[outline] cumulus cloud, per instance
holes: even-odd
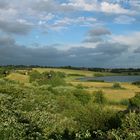
[[[120,15],[122,16],[116,17],[114,21],[116,22],[114,23],[121,24],[130,24],[134,22],[135,21],[137,20],[133,17],[128,16],[124,15]]]
[[[25,35],[26,34],[31,30],[32,26],[29,24],[23,23],[25,22],[18,21],[12,22],[14,21],[6,21],[0,20],[0,30],[5,32],[8,33],[16,34]]]
[[[42,11],[46,11],[51,12],[57,9],[57,2],[53,0],[37,0],[39,1],[36,0],[31,7],[32,9]]]
[[[106,35],[110,35],[111,33],[108,29],[101,27],[103,28],[99,28],[90,30],[88,34],[91,36],[99,36]]]
[[[127,53],[128,46],[120,44],[116,43],[110,43],[108,42],[97,45],[95,48],[87,48],[84,46],[74,47],[70,48],[67,50],[62,50],[56,49],[57,45],[57,44],[49,46],[37,47],[33,48],[19,45],[10,37],[2,37],[4,38],[0,38],[0,64],[17,64],[32,65],[30,64],[38,65],[42,65],[59,66],[64,65],[83,66],[92,66],[97,67],[95,66],[106,67],[107,67],[115,65],[111,62],[114,60],[121,57],[123,53]]]
[[[111,31],[106,28],[102,27],[97,27],[99,28],[92,29],[88,31],[87,36],[83,41],[85,43],[93,43],[102,42],[103,40],[103,36],[110,35],[111,35]]]
[[[104,40],[98,37],[89,37],[85,39],[84,38],[83,43],[93,43],[102,42]]]
[[[134,9],[135,13],[139,14],[140,10],[140,2],[137,0],[135,0],[131,1],[133,0],[129,1],[129,3],[133,11]]]
[[[116,14],[130,14],[131,12],[127,9],[123,8],[119,3],[112,3],[111,1],[109,2],[110,1],[99,2],[96,0],[92,0],[88,1],[84,0],[71,0],[67,3],[64,3],[62,4],[63,6],[68,8],[72,8],[79,11],[79,10],[84,11],[82,10],[87,11],[91,11],[91,12],[95,11],[107,13]]]
[[[15,40],[12,38],[8,36],[4,36],[0,38],[0,46],[2,47],[6,47],[4,46],[8,47],[6,46],[13,46],[11,45],[15,44]]]
[[[128,47],[129,46],[118,43],[106,43],[108,42],[104,43],[98,44],[96,48],[95,49],[96,52],[99,52],[103,54],[104,55],[109,55],[114,56],[119,55],[125,52],[127,52],[128,48]]]
[[[140,36],[140,32],[136,31],[138,32],[131,32],[130,34],[118,35],[112,35],[110,40],[113,42],[121,42],[119,43],[124,44],[130,46],[131,51],[132,50],[136,49],[139,45]]]
[[[65,1],[49,0],[32,0],[19,2],[18,0],[10,1],[6,0],[4,1],[0,0],[0,20],[4,22],[12,22],[8,24],[11,26],[9,27],[5,27],[6,25],[5,26],[1,25],[3,29],[2,31],[8,31],[13,29],[10,29],[14,26],[13,24],[18,27],[16,21],[19,19],[27,20],[29,23],[31,22],[36,25],[35,28],[40,28],[40,26],[46,27],[48,31],[48,29],[64,29],[71,24],[77,24],[83,26],[92,26],[95,21],[96,23],[97,19],[96,18],[89,16],[91,17],[86,17],[82,16],[76,17],[75,16],[71,17],[71,14],[75,15],[75,13],[84,11],[89,12],[95,13],[96,12],[100,12],[108,14],[126,14],[126,15],[131,13],[133,12],[123,7],[118,3],[113,3],[110,1],[100,1],[100,2],[96,0],[69,0]],[[25,34],[28,32],[27,25],[23,25],[19,24],[19,28],[25,28]],[[62,15],[66,15],[66,16],[63,20]],[[131,17],[131,21],[134,20]],[[116,19],[117,22],[120,19]],[[17,30],[17,34],[21,34],[18,32]],[[128,23],[130,20],[127,19]],[[16,34],[16,31],[12,31],[15,32]],[[51,22],[48,21],[52,20],[51,21]],[[9,18],[4,18],[7,17]],[[17,29],[20,30],[22,29]]]
[[[117,4],[106,2],[102,2],[101,5],[101,11],[107,13],[111,13],[122,14],[126,14],[130,13],[130,11],[126,9],[125,9],[118,4],[116,3]]]
[[[134,53],[140,53],[140,47],[138,47],[138,48],[134,50]]]
[[[55,60],[55,56],[56,57],[60,58],[59,57],[63,56],[61,51],[56,51],[58,50],[50,46],[39,48],[30,48],[25,46],[19,45],[15,42],[15,40],[10,37],[4,37],[0,39],[0,64],[19,64],[30,65],[35,64],[42,65],[55,64],[53,61]]]
[[[94,22],[95,24],[97,20],[95,19],[97,18],[87,17],[81,16],[83,17],[71,18],[66,17],[62,19],[55,20],[55,22],[51,25],[52,29],[59,29],[66,28],[68,26],[77,26],[75,25],[82,26],[92,26]]]
[[[3,9],[8,8],[8,3],[5,1],[0,1],[0,9]]]
[[[112,66],[116,63],[122,65],[131,62],[129,58],[133,58],[135,62],[134,64],[138,63],[139,57],[135,52],[139,52],[139,39],[140,33],[138,32],[130,33],[126,35],[114,35],[109,29],[99,26],[106,26],[111,29],[110,23],[105,22],[112,21],[120,24],[124,24],[139,23],[139,15],[133,15],[135,10],[138,13],[140,9],[139,3],[135,2],[130,2],[130,8],[125,7],[119,3],[114,3],[109,0],[102,1],[94,0],[63,0],[59,1],[55,0],[27,0],[23,1],[15,0],[11,1],[7,0],[0,0],[0,35],[1,33],[0,42],[0,64],[23,64],[54,65],[64,65],[87,66],[99,66],[103,67]],[[63,48],[60,44],[39,46],[42,40],[44,45],[45,39],[54,38],[51,40],[55,40],[63,41],[59,43],[67,42],[67,36],[65,39],[63,30],[61,30],[61,34],[63,34],[64,40],[57,37],[57,32],[54,36],[55,31],[60,29],[75,28],[81,33],[76,39],[72,39],[76,42],[83,39],[83,34],[89,30],[86,36],[83,41],[80,45],[74,45],[70,42],[69,47],[68,45],[63,45]],[[39,41],[36,47],[16,44],[17,40],[16,35],[24,35],[24,40],[29,33],[33,30],[34,31],[31,35],[31,40],[36,37],[41,36],[43,37],[37,41]],[[43,32],[47,32],[47,36],[40,34]],[[19,39],[20,44],[24,43],[23,42]],[[35,42],[26,42],[32,44]],[[88,27],[92,28],[90,31]],[[15,36],[15,39],[11,38]],[[64,47],[70,49],[64,49]],[[49,37],[49,32],[51,34]],[[71,32],[70,36],[72,36]],[[69,36],[69,34],[65,35]],[[10,36],[3,36],[8,35]]]

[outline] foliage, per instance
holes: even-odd
[[[133,98],[129,99],[129,105],[130,103],[129,108],[134,109],[140,109],[140,93],[137,93]]]
[[[90,101],[91,97],[89,93],[82,89],[77,89],[73,91],[74,96],[84,105],[88,103]]]
[[[140,114],[132,112],[125,114],[126,111],[120,112],[108,107],[109,105],[104,95],[103,91],[99,90],[94,93],[96,94],[89,93],[86,88],[82,85],[73,86],[65,83],[65,73],[52,71],[40,73],[37,71],[32,71],[29,73],[30,79],[30,83],[22,84],[18,82],[5,79],[0,79],[0,139],[3,140],[116,140],[138,140],[140,137]],[[140,102],[140,94],[137,94],[136,96],[129,100],[130,106],[131,107],[139,108]],[[128,105],[128,100],[122,100],[120,104]],[[51,77],[47,76],[51,73]]]
[[[140,86],[140,81],[135,81],[137,82],[132,82],[133,86],[134,85]]]
[[[96,73],[92,76],[99,77],[105,76],[101,73]]]
[[[82,74],[78,74],[73,73],[66,75],[69,76],[77,76],[84,77],[86,75]]]
[[[95,94],[95,102],[101,104],[102,104],[106,103],[106,99],[102,90],[98,90],[100,91],[96,91]]]
[[[104,80],[91,79],[87,80],[87,82],[104,82]]]
[[[120,104],[123,105],[129,106],[129,100],[128,99],[124,99],[120,101]]]
[[[41,78],[41,76],[39,72],[34,70],[34,72],[33,70],[30,74],[30,82],[32,82],[36,80],[37,79]]]
[[[40,73],[37,71],[32,71],[30,74],[30,82],[36,82],[40,85],[46,85],[46,84],[54,86],[63,85],[65,85],[65,81],[64,80],[65,74],[61,72],[57,72],[51,71],[49,73],[47,72]]]
[[[115,118],[114,120],[112,119],[115,114],[116,113],[110,110],[104,110],[102,107],[95,104],[89,104],[85,107],[87,108],[84,108],[79,111],[77,116],[76,119],[78,123],[78,125],[82,131],[90,130],[94,131],[99,130],[106,130],[110,128],[110,126],[108,125],[112,124],[111,125],[115,122]],[[109,120],[110,122],[110,124],[109,124]],[[111,126],[111,128],[112,127],[114,126]],[[112,120],[114,121],[111,121]]]
[[[140,138],[140,114],[136,114],[135,112],[129,112],[131,113],[124,115],[126,116],[122,119],[121,126],[121,127],[115,130],[114,128],[112,131],[108,132],[108,135],[109,139],[116,140],[139,140]]]
[[[81,84],[79,84],[75,87],[79,89],[84,89],[84,86]]]
[[[114,83],[112,87],[112,88],[117,89],[121,89],[122,88],[120,84],[121,83]]]

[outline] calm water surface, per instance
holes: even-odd
[[[131,82],[140,81],[140,76],[105,76],[103,77],[87,77],[79,78],[80,81],[97,80],[97,81],[100,80],[98,81],[102,80],[106,82]]]

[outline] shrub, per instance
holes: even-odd
[[[101,73],[96,73],[92,76],[99,77],[105,76]]]
[[[117,89],[121,89],[122,88],[120,84],[121,83],[114,83],[112,87],[112,88]]]
[[[52,132],[54,133],[50,134],[49,139],[54,140],[76,140],[76,134],[74,132],[70,132],[69,129],[66,128],[62,133]]]
[[[30,82],[36,81],[35,80],[40,78],[41,76],[41,75],[37,70],[36,72],[35,70],[31,72],[30,75]]]
[[[140,114],[137,114],[133,112],[129,112],[131,113],[126,114],[124,118],[122,119],[120,128],[116,129],[114,129],[108,132],[108,139],[115,140],[139,140],[140,136]]]
[[[65,80],[62,78],[58,76],[54,76],[52,79],[48,80],[47,84],[49,84],[53,86],[66,85]]]
[[[81,84],[79,84],[75,87],[78,89],[84,89],[84,86]]]
[[[40,85],[46,85],[46,84],[54,86],[65,85],[66,84],[64,79],[65,75],[64,73],[58,72],[54,72],[52,71],[48,73],[49,72],[46,72],[42,73],[42,74],[36,71],[34,71],[30,73],[30,82],[36,82]],[[51,75],[51,77],[48,76]]]
[[[106,97],[105,99],[103,91],[99,90],[100,91],[96,91],[95,94],[95,103],[103,104],[106,103]]]
[[[140,93],[137,93],[133,98],[129,99],[129,108],[134,109],[136,109],[140,110]]]
[[[73,95],[84,105],[88,103],[90,101],[91,97],[89,93],[82,89],[76,89],[75,91],[74,89]]]
[[[132,82],[133,86],[134,85],[140,86],[140,81],[135,81],[137,82]]]
[[[120,104],[123,105],[129,106],[129,100],[128,99],[124,99],[120,101]]]
[[[100,106],[96,104],[91,104],[93,103],[86,105],[84,108],[80,109],[79,110],[76,117],[76,120],[78,124],[80,130],[85,132],[86,130],[93,131],[100,130],[104,130],[104,131],[109,129],[112,128],[116,128],[115,124],[119,124],[118,120],[114,118],[116,113],[114,111],[110,110],[106,110],[104,109]]]
[[[89,82],[104,82],[104,80],[94,80],[96,79],[92,80],[94,79],[90,79],[86,81]]]

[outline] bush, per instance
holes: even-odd
[[[36,71],[34,71],[30,73],[30,82],[36,82],[40,85],[46,85],[47,84],[53,86],[65,85],[66,84],[64,79],[65,75],[64,73],[58,72],[54,72],[52,71],[48,73],[49,72],[46,72],[42,73],[42,74]]]
[[[84,86],[81,84],[79,84],[75,87],[78,89],[84,89]]]
[[[116,118],[116,113],[114,111],[110,110],[106,110],[102,108],[103,107],[96,104],[91,104],[93,103],[89,104],[83,108],[79,109],[78,113],[76,117],[76,120],[78,124],[80,130],[86,132],[87,130],[92,131],[102,130],[105,131],[111,128],[115,128],[117,127],[116,124],[118,125],[119,124],[118,119],[114,119]]]
[[[140,110],[140,93],[137,93],[133,98],[129,99],[129,108],[131,109]]]
[[[124,118],[122,119],[120,128],[116,129],[114,129],[108,132],[108,139],[115,140],[139,140],[140,136],[140,114],[137,114],[133,112],[128,113],[130,114],[126,114]]]
[[[87,82],[104,82],[104,80],[96,80],[91,79],[87,80]]]
[[[96,73],[92,76],[99,77],[105,76],[101,73]]]
[[[117,89],[121,89],[122,88],[120,84],[121,83],[114,83],[112,87],[112,88]]]
[[[123,105],[129,106],[129,100],[128,99],[124,99],[120,101],[120,104]]]
[[[75,91],[74,89],[73,95],[84,105],[88,103],[90,101],[91,97],[89,93],[82,89],[76,89]]]
[[[85,77],[85,75],[81,74],[69,74],[66,76],[76,76]]]
[[[35,80],[41,78],[41,74],[37,71],[36,72],[35,70],[31,72],[30,75],[30,82],[32,82],[37,81]]]
[[[95,103],[102,104],[106,103],[106,97],[105,99],[103,91],[99,90],[100,91],[96,91],[95,94]]]
[[[132,82],[133,86],[134,85],[140,86],[140,81],[135,81],[137,82]]]

